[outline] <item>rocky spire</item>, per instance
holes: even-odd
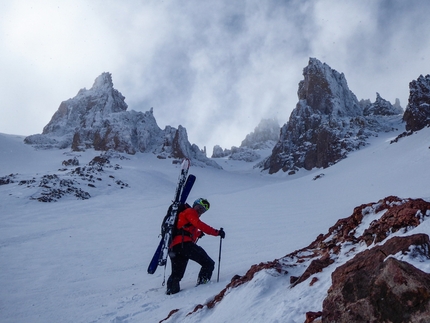
[[[310,58],[308,66],[303,69],[304,80],[299,83],[298,96],[299,100],[288,121],[281,129],[279,141],[275,146],[270,157],[263,164],[263,168],[271,173],[281,170],[293,174],[299,169],[325,168],[346,157],[348,152],[358,149],[366,144],[366,139],[380,131],[388,131],[393,130],[393,122],[387,122],[383,117],[395,110],[389,103],[377,95],[377,102],[368,106],[369,116],[364,116],[365,106],[371,102],[365,101],[358,102],[357,98],[349,89],[344,75],[332,69],[327,65],[314,58]]]
[[[99,89],[97,88],[103,89],[101,88],[110,89],[108,90],[113,89],[113,86],[112,77],[111,73],[105,72],[103,73],[95,79],[94,83],[91,89],[94,90]]]
[[[126,111],[128,107],[124,100],[126,99],[120,92],[113,88],[112,78],[110,73],[106,72],[97,77],[92,88],[88,90],[84,88],[80,90],[75,97],[62,102],[49,123],[44,127],[43,132],[44,135],[63,136],[69,134],[78,128],[90,129],[96,126],[111,113]]]
[[[409,85],[410,90],[410,94],[409,98],[408,105],[404,114],[403,119],[406,123],[406,131],[416,131],[420,130],[426,126],[430,126],[430,75],[423,76],[421,75],[417,80],[413,80]]]
[[[373,103],[368,105],[364,108],[363,113],[365,116],[372,115],[378,115],[385,116],[394,115],[398,115],[403,113],[403,109],[401,108],[399,99],[396,99],[396,103],[393,105],[388,101],[382,98],[378,92],[376,94],[376,101]]]
[[[354,116],[361,115],[361,108],[356,97],[349,89],[344,74],[332,69],[326,64],[321,62],[315,58],[310,58],[308,65],[303,71],[304,80],[299,83],[298,95],[299,101],[304,101],[306,105],[312,112],[323,115],[346,116]]]

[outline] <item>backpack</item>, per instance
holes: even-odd
[[[187,209],[191,207],[188,203],[184,203],[186,204],[179,204],[173,226],[171,229],[171,233],[170,240],[174,237],[181,234],[185,234],[187,235],[186,231],[181,228],[179,229],[178,230],[177,226],[179,215],[182,212]],[[164,237],[169,230],[169,225],[168,220],[172,214],[172,209],[174,204],[171,204],[163,220],[161,227],[161,235],[164,239]],[[191,224],[187,224],[183,227],[187,227]]]

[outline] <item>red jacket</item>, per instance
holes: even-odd
[[[174,237],[170,245],[170,248],[180,243],[185,242],[193,242],[195,243],[200,236],[202,231],[203,233],[211,235],[216,236],[218,235],[218,231],[200,220],[198,212],[193,208],[188,208],[180,213],[178,218],[177,227],[179,229],[185,227],[182,229],[190,233],[190,237],[188,234],[180,234]]]

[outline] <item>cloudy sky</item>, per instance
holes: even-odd
[[[152,107],[159,127],[183,125],[187,129],[190,142],[212,149],[216,143],[225,148],[239,146],[244,137],[254,129],[262,118],[276,117],[281,125],[287,121],[297,102],[297,86],[310,57],[315,57],[345,75],[349,86],[359,99],[376,99],[376,92],[393,103],[399,97],[402,108],[406,107],[409,94],[409,82],[430,73],[430,0],[256,0],[242,1],[220,0],[164,0],[1,0],[0,6],[0,133],[28,135],[42,132],[61,102],[75,96],[81,88],[91,88],[95,78],[103,72],[112,72],[114,87],[124,95],[130,110],[147,111]]]

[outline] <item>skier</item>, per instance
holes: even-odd
[[[167,289],[166,294],[169,295],[180,292],[180,282],[185,272],[189,258],[202,266],[198,276],[197,285],[204,284],[210,281],[215,263],[208,255],[203,248],[196,244],[197,240],[202,237],[205,233],[214,236],[220,236],[223,240],[225,237],[225,233],[223,229],[217,230],[211,227],[200,220],[200,216],[209,209],[210,205],[206,199],[200,198],[194,202],[192,207],[188,208],[181,212],[178,216],[177,228],[176,233],[169,247],[169,256],[171,260],[172,268],[172,272],[167,282]]]

